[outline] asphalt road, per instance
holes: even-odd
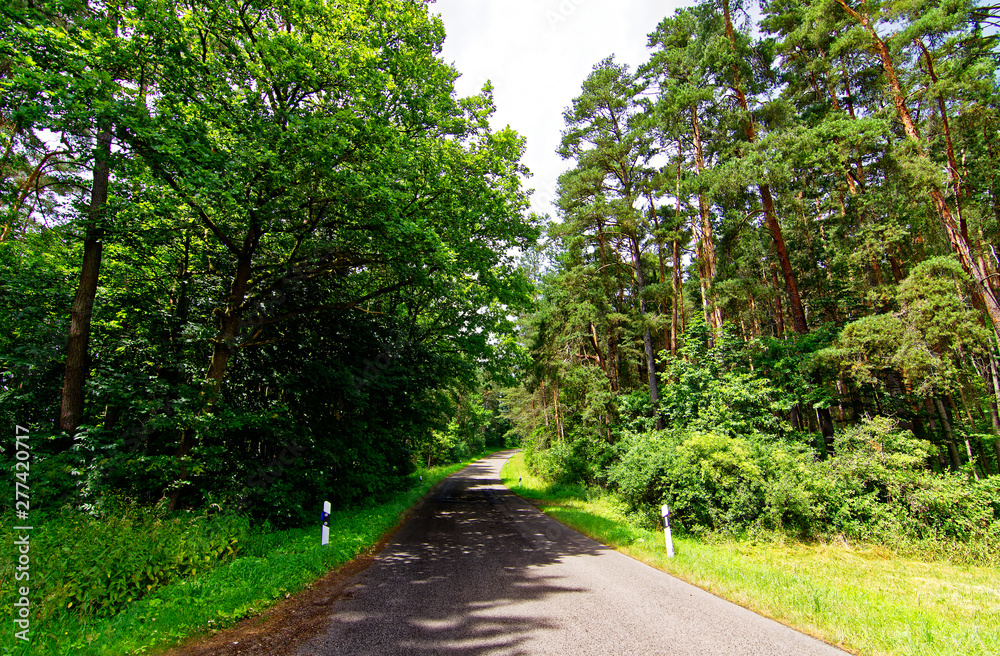
[[[298,647],[298,656],[425,654],[472,655],[600,654],[725,655],[843,655],[841,651],[721,599],[601,545],[557,523],[506,489],[499,481],[499,469],[512,452],[503,452],[471,465],[445,480],[417,509],[366,571],[360,573],[334,605],[324,633]]]

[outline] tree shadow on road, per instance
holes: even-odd
[[[302,656],[326,656],[334,654],[443,654],[469,656],[485,654],[530,654],[527,643],[561,627],[530,612],[532,603],[550,603],[555,596],[581,594],[585,589],[569,586],[545,569],[570,557],[600,555],[608,550],[545,516],[501,486],[492,474],[495,464],[488,459],[465,469],[461,478],[450,479],[416,511],[416,516],[406,524],[389,547],[334,606],[327,633],[296,652]]]

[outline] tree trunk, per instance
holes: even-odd
[[[834,442],[835,426],[829,408],[817,408],[816,413],[820,432],[823,438],[823,453],[824,457],[833,455],[834,451]]]
[[[958,471],[961,466],[960,458],[955,441],[953,430],[944,405],[940,398],[934,397],[933,401],[946,436],[946,442],[950,457],[953,471]]]
[[[243,327],[242,312],[250,281],[252,261],[262,235],[256,224],[251,224],[238,257],[236,271],[231,282],[218,333],[214,343],[212,356],[205,379],[210,383],[209,395],[203,412],[209,415],[213,412],[217,403],[228,364],[235,352],[240,331]],[[182,489],[181,485],[187,480],[188,474],[187,462],[195,443],[195,430],[188,428],[182,431],[175,456],[179,464],[179,474],[178,479],[165,494],[168,512],[176,510]]]
[[[620,385],[619,368],[618,364],[619,360],[618,355],[615,330],[613,326],[609,320],[607,332],[608,347],[607,351],[608,371],[612,384],[613,390],[620,390]]]
[[[998,473],[1000,473],[1000,438],[996,438],[993,442],[994,449],[996,456],[996,458]]]
[[[662,420],[660,416],[658,406],[659,402],[658,387],[656,377],[655,355],[653,349],[650,329],[645,325],[643,333],[643,339],[650,395],[656,419],[656,429],[662,429]],[[646,314],[645,301],[643,297],[645,286],[644,276],[641,263],[641,254],[637,237],[631,239],[633,263],[635,271],[640,315],[645,323]]]
[[[88,211],[88,222],[84,245],[84,254],[78,286],[72,308],[59,420],[59,428],[69,434],[69,440],[65,447],[70,446],[75,433],[82,420],[84,408],[84,386],[89,366],[89,341],[91,322],[98,284],[102,257],[104,230],[101,224],[101,214],[107,203],[110,173],[110,149],[112,134],[110,127],[106,127],[97,134],[91,199]]]
[[[650,205],[650,212],[656,234],[655,244],[656,242],[660,276],[660,283],[665,287],[667,282],[665,262],[663,251],[663,246],[660,234],[660,229],[658,221],[658,215],[655,209],[655,203],[651,192],[647,192],[647,198]],[[666,315],[665,295],[661,295],[660,309],[662,314]],[[665,328],[665,345],[669,343],[669,337],[666,333]]]
[[[776,215],[773,198],[768,184],[759,184],[758,189],[760,193],[766,224],[769,229],[784,279],[792,315],[794,330],[800,334],[805,334],[808,330],[804,309],[797,286],[797,282],[794,271],[791,265],[781,228]],[[754,120],[742,88],[738,67],[734,63],[733,72],[733,89],[741,109],[746,115],[746,135],[750,143],[755,143],[756,139]],[[824,439],[828,445],[832,446],[833,424],[828,408],[821,408],[818,412],[820,426]],[[734,55],[736,54],[736,40],[731,18],[729,0],[723,0],[725,27],[727,37]],[[814,378],[814,383],[821,385],[818,374]]]
[[[807,332],[806,318],[797,286],[797,281],[789,257],[781,228],[776,216],[773,198],[768,184],[758,184],[766,224],[772,238],[784,279],[789,300],[794,328],[800,334]],[[754,119],[747,102],[740,78],[738,67],[733,65],[733,90],[740,107],[747,117],[745,130],[749,144],[756,143]],[[736,41],[731,19],[729,0],[723,0],[725,27],[727,37],[734,55],[736,54]]]
[[[981,479],[977,469],[976,459],[974,458],[968,431],[962,430],[964,440],[970,465],[976,480]],[[969,428],[975,431],[975,423],[970,410],[963,390],[960,387],[962,405],[969,423]],[[949,394],[948,397],[949,404],[953,411],[953,415],[959,412],[953,396]]]
[[[604,372],[609,381],[609,386],[613,392],[618,392],[618,387],[617,382],[609,370],[608,364],[600,347],[596,328],[592,320],[588,325],[588,333],[593,347],[595,351],[598,363]]]
[[[990,477],[993,473],[993,469],[986,455],[986,452],[983,446],[981,438],[977,436],[974,440],[976,444],[976,450],[979,457],[979,463],[984,477]]]
[[[717,275],[717,261],[710,213],[704,191],[699,183],[698,195],[701,243],[701,250],[704,261],[704,275],[706,282],[703,293],[707,295],[706,302],[708,309],[709,325],[716,331],[721,329],[723,321],[721,310],[715,303],[713,288],[714,282]],[[706,168],[700,132],[700,126],[696,106],[692,105],[690,109],[695,149],[695,159],[697,171],[699,178]]]
[[[681,283],[681,260],[679,239],[673,239],[673,275],[672,279],[673,289],[672,315],[671,322],[671,337],[670,346],[672,355],[676,356],[678,349],[678,335],[680,314],[683,310],[683,301]]]
[[[213,355],[205,378],[213,383],[213,395],[210,401],[210,406],[216,402],[218,389],[220,387],[230,360],[236,349],[236,342],[243,324],[241,316],[242,308],[247,293],[251,270],[253,249],[243,251],[238,259],[236,273],[231,283],[226,309],[223,313],[220,328],[213,347]]]
[[[956,444],[952,439],[947,442],[947,447],[949,454],[952,471],[957,471],[961,468],[960,456]]]
[[[683,313],[683,301],[681,281],[681,263],[680,242],[675,232],[672,247],[672,261],[673,265],[672,288],[673,301],[672,305],[671,338],[670,346],[672,355],[676,357],[678,349],[678,327],[679,313]],[[681,173],[680,162],[678,162],[677,173],[677,180],[675,214],[675,230],[679,229],[681,221],[681,202],[680,195]],[[678,153],[682,145],[678,143]]]
[[[927,188],[932,202],[946,230],[953,249],[964,269],[973,278],[975,296],[981,301],[989,317],[998,340],[1000,340],[1000,302],[989,282],[976,262],[963,221],[959,215],[957,222],[943,194],[933,183]],[[861,24],[868,32],[876,51],[879,53],[892,94],[894,107],[908,137],[916,147],[919,159],[927,159],[925,149],[907,105],[907,97],[902,88],[898,78],[889,47],[876,30],[866,10],[859,12],[847,5],[845,0],[837,0],[847,13]]]
[[[961,211],[961,203],[964,187],[956,157],[950,129],[949,119],[943,95],[939,93],[937,97],[937,103],[944,133],[947,157],[949,164],[949,175],[953,183],[956,202],[956,208],[963,236],[968,240],[967,230]],[[924,55],[928,73],[932,81],[935,85],[939,82],[934,69],[932,57],[922,40],[916,38],[915,42]]]
[[[970,466],[973,472],[975,480],[980,480],[980,476],[977,469],[970,441],[966,434],[964,440],[966,447],[969,460]]]
[[[543,413],[543,417],[546,428],[549,427],[549,421],[547,411],[547,399],[545,390],[544,379],[540,383],[540,394],[542,403]]]
[[[775,306],[775,317],[777,336],[783,338],[785,333],[784,315],[780,284],[778,278],[776,268],[772,260],[770,267],[774,288],[777,293],[774,300]]]
[[[990,362],[990,376],[994,393],[993,414],[994,417],[993,422],[995,432],[1000,436],[1000,418],[997,417],[997,409],[1000,404],[1000,369],[994,356],[991,352],[988,357]]]
[[[793,329],[798,333],[805,334],[808,329],[803,305],[797,287],[797,281],[791,265],[786,245],[784,241],[782,232],[776,216],[772,196],[768,185],[764,184],[758,186],[761,195],[765,218],[775,249],[784,280],[792,316]]]
[[[844,408],[844,403],[846,394],[842,376],[838,374],[837,384],[838,394],[838,400],[839,420],[842,429],[846,424],[846,414]]]
[[[553,390],[554,410],[557,433],[560,441],[565,442],[565,436],[564,432],[563,419],[561,416],[559,408],[559,397],[560,389],[558,385],[556,385]]]
[[[992,423],[993,431],[995,435],[1000,435],[1000,412],[998,412],[998,407],[994,400],[990,400],[990,414]]]
[[[617,392],[619,388],[617,362],[617,352],[616,350],[614,328],[609,321],[607,334],[608,342],[608,349],[607,358],[604,369],[609,379],[612,390]],[[599,217],[597,220],[597,226],[599,241],[599,251],[602,270],[607,265],[606,254],[605,237],[603,229],[603,223]],[[596,344],[596,333],[594,337]]]
[[[898,285],[905,277],[903,270],[898,257],[897,257],[891,253],[888,256],[895,283]]]
[[[797,404],[791,407],[790,412],[789,419],[793,430],[801,430],[802,424],[800,417],[799,407]]]

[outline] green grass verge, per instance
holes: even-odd
[[[840,544],[806,544],[778,538],[753,543],[734,540],[705,541],[675,536],[675,559],[666,558],[663,533],[635,526],[613,495],[597,490],[551,484],[532,474],[519,453],[502,469],[502,480],[511,490],[535,502],[547,514],[602,543],[736,603],[853,652],[866,655],[998,655],[1000,649],[1000,573],[997,569],[899,557],[885,548]]]
[[[484,455],[480,454],[466,462],[419,471],[422,481],[383,504],[333,513],[330,520],[330,546],[319,546],[319,526],[252,535],[236,558],[205,573],[175,581],[130,604],[121,612],[111,617],[83,618],[69,610],[57,614],[40,623],[32,623],[29,643],[16,639],[12,623],[6,612],[0,639],[0,652],[5,656],[76,654],[83,656],[112,656],[150,654],[175,645],[186,638],[228,626],[243,618],[255,615],[302,589],[331,570],[350,561],[378,542],[427,491],[445,477]]]

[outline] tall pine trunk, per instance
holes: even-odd
[[[772,194],[768,184],[762,183],[758,185],[766,224],[772,239],[784,280],[789,301],[794,329],[799,333],[807,332],[806,318],[797,286],[797,280],[791,264],[781,228],[777,218]],[[756,143],[756,134],[753,115],[750,111],[742,83],[738,66],[733,66],[733,85],[732,89],[746,120],[745,132],[749,143]],[[726,35],[734,55],[737,50],[736,38],[731,19],[729,0],[723,0],[724,16]]]
[[[670,347],[672,355],[676,356],[678,351],[678,342],[680,326],[679,323],[682,319],[683,307],[683,301],[681,279],[681,252],[679,240],[675,237],[672,244],[673,275],[672,276],[672,301],[671,334]]]
[[[797,333],[804,334],[808,331],[804,309],[798,289],[796,277],[792,267],[780,225],[777,218],[772,194],[768,184],[762,183],[757,186],[760,194],[765,221],[772,239],[784,280],[789,302],[793,327]],[[738,66],[734,64],[733,71],[733,92],[746,118],[745,132],[749,143],[756,143],[754,119],[745,96]],[[817,418],[827,451],[832,450],[834,425],[828,408],[817,408]],[[724,18],[726,35],[733,53],[737,53],[737,44],[731,18],[729,0],[723,0]],[[814,378],[814,384],[823,385],[818,374]]]
[[[715,302],[713,287],[717,273],[717,260],[710,214],[704,188],[699,184],[698,193],[701,243],[701,252],[704,262],[703,275],[706,281],[703,287],[705,295],[706,313],[710,325],[716,332],[722,328],[723,320],[721,309]],[[690,109],[692,129],[694,141],[696,169],[700,179],[706,168],[699,121],[696,106],[692,105]]]
[[[948,235],[953,251],[957,256],[964,270],[973,278],[975,295],[985,309],[998,339],[1000,339],[1000,301],[987,277],[978,265],[961,216],[956,217],[949,206],[941,189],[933,182],[928,184],[927,191]],[[916,149],[917,158],[928,161],[925,147],[908,107],[906,95],[902,89],[888,45],[876,30],[866,8],[859,12],[850,7],[845,0],[837,0],[847,13],[865,28],[875,49],[881,57],[883,67],[892,95],[893,104],[907,136]],[[953,175],[957,175],[956,164],[948,166]],[[960,189],[960,182],[956,179],[956,186]]]
[[[649,388],[658,430],[663,428],[658,406],[659,402],[658,387],[656,376],[655,355],[652,343],[651,332],[647,324],[643,332],[643,340]],[[637,238],[631,237],[633,262],[635,271],[640,316],[645,324],[646,318],[646,308],[643,296],[645,288],[645,281],[641,263],[641,254]]]

